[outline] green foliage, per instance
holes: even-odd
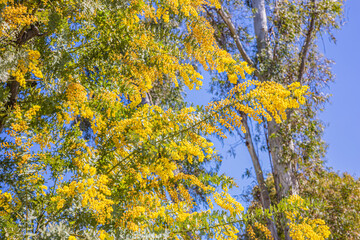
[[[315,201],[321,204],[316,208],[312,209],[313,214],[323,219],[330,228],[332,234],[330,239],[356,239],[359,237],[360,229],[360,218],[359,214],[360,210],[360,180],[353,177],[347,173],[343,173],[342,175],[332,171],[327,171],[316,169],[311,171],[309,170],[305,176],[301,179],[302,195]]]

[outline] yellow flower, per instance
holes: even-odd
[[[237,76],[236,74],[231,74],[227,76],[229,77],[228,78],[231,83],[236,84],[237,82],[238,77]]]
[[[100,231],[99,239],[101,240],[105,240],[106,238],[106,232],[103,230]]]

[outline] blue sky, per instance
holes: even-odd
[[[360,154],[359,150],[360,146],[360,79],[359,75],[360,65],[360,4],[360,0],[346,0],[345,11],[346,22],[341,30],[336,33],[337,44],[330,44],[324,38],[325,46],[325,55],[336,62],[332,70],[336,75],[335,83],[330,85],[330,93],[333,95],[331,99],[331,104],[327,105],[326,110],[320,115],[323,120],[328,123],[325,133],[324,139],[329,145],[327,157],[328,165],[333,167],[336,170],[348,172],[360,178]]]
[[[326,107],[324,112],[319,115],[322,120],[327,124],[324,139],[329,145],[328,152],[326,156],[327,166],[332,167],[335,171],[346,172],[358,177],[360,176],[360,142],[359,138],[360,134],[360,79],[358,71],[360,70],[360,0],[347,0],[345,10],[345,24],[342,29],[336,32],[337,43],[330,43],[326,36],[323,40],[319,39],[320,50],[329,58],[335,61],[333,68],[333,72],[336,76],[335,80],[326,91],[332,95],[330,102]],[[240,139],[233,137],[224,141],[224,145],[215,141],[215,146],[223,157],[223,162],[221,167],[221,171],[234,178],[241,188],[231,192],[234,194],[238,194],[250,184],[255,184],[255,178],[245,179],[241,177],[247,168],[251,168],[252,166],[247,150],[244,145],[237,146],[236,156],[234,157],[227,153],[230,145],[236,144]],[[187,100],[199,104],[206,104],[212,96],[205,91],[209,88],[206,78],[203,89],[199,91],[189,91]],[[269,163],[265,155],[261,159],[265,172],[269,172]]]

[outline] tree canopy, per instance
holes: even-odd
[[[311,89],[301,81],[286,82],[264,81],[255,65],[236,57],[218,42],[215,26],[209,19],[208,11],[224,11],[220,1],[214,0],[129,0],[124,1],[102,0],[30,0],[26,1],[2,0],[0,30],[0,137],[0,237],[8,239],[200,239],[236,239],[247,236],[273,239],[274,235],[269,229],[269,221],[285,216],[292,239],[326,239],[330,234],[329,228],[320,216],[310,214],[311,203],[295,195],[280,200],[270,208],[264,207],[247,215],[241,204],[229,194],[228,189],[236,185],[233,180],[210,169],[221,160],[208,137],[213,134],[225,139],[227,131],[239,129],[245,134],[249,131],[244,119],[251,119],[259,123],[268,122],[280,124],[288,119],[289,112],[301,108],[312,94]],[[226,76],[228,87],[225,95],[203,107],[191,107],[182,100],[185,87],[190,90],[201,88],[204,73]]]

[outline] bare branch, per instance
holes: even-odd
[[[306,35],[306,37],[304,45],[302,47],[300,54],[301,62],[300,64],[298,77],[297,81],[301,83],[305,70],[305,63],[307,56],[311,43],[313,33],[315,24],[315,20],[316,14],[313,12],[311,15],[310,25]],[[315,8],[315,0],[312,0],[313,8],[314,10]]]

